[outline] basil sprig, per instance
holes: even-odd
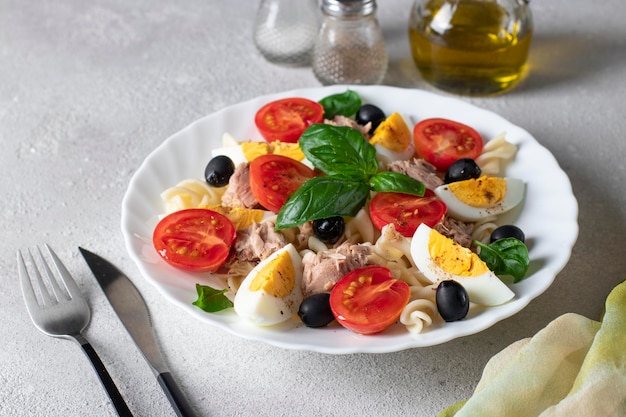
[[[354,216],[366,202],[369,195],[369,187],[367,183],[334,176],[325,176],[311,179],[305,182],[287,201],[278,213],[277,228],[286,228],[298,226],[308,221],[335,216]]]
[[[375,148],[365,140],[360,132],[352,128],[335,126],[323,124],[313,124],[303,133],[299,140],[299,146],[310,162],[316,167],[328,175],[345,177],[356,180],[365,180],[378,172],[378,165]]]
[[[228,308],[233,307],[233,302],[225,296],[226,289],[222,290],[215,289],[209,286],[196,284],[196,289],[198,297],[192,304],[209,313],[217,312]]]
[[[351,90],[348,90],[343,93],[336,94],[328,96],[319,101],[324,109],[324,117],[327,119],[331,119],[338,115],[341,115],[347,117],[351,117],[355,115],[361,106],[361,98],[357,93]]]
[[[319,124],[313,124],[303,133],[299,140],[300,147],[307,158],[315,167],[324,172],[326,176],[316,177],[306,181],[298,190],[291,195],[278,213],[276,224],[277,230],[298,226],[308,221],[336,216],[344,216],[353,217],[366,203],[370,195],[370,191],[385,192],[396,192],[424,196],[425,185],[405,175],[386,171],[378,172],[378,165],[375,148],[365,140],[361,133],[352,128]]]
[[[389,171],[382,171],[370,177],[369,182],[370,187],[373,191],[380,192],[397,192],[421,196],[424,195],[425,186],[420,182],[417,181],[406,175],[400,173]]]
[[[488,245],[478,241],[473,241],[480,249],[479,256],[496,275],[509,275],[513,277],[515,283],[519,282],[525,277],[529,267],[529,256],[527,246],[521,241],[515,238],[502,238]]]

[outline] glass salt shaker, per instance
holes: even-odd
[[[256,16],[254,32],[254,39],[256,47],[268,61],[277,64],[292,66],[305,66],[311,64],[311,53],[319,28],[321,18],[319,9],[318,0],[261,0]]]
[[[388,63],[388,58],[381,29],[375,16],[376,6],[375,0],[321,0],[321,6],[324,18],[313,49],[313,71],[315,76],[323,85],[342,84],[377,84],[381,82],[386,74]]]

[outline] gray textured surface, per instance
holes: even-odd
[[[158,336],[173,371],[194,406],[205,416],[246,416],[397,415],[432,416],[446,405],[470,395],[488,358],[512,342],[531,335],[563,312],[575,312],[597,318],[609,289],[626,276],[626,151],[624,107],[626,92],[626,6],[619,0],[591,2],[560,0],[532,3],[536,30],[531,52],[531,75],[518,89],[501,97],[464,99],[498,113],[526,129],[550,150],[570,177],[580,205],[580,235],[570,261],[549,290],[516,315],[479,334],[434,347],[393,353],[335,356],[280,349],[232,336],[198,321],[166,302],[140,274],[126,253],[119,228],[121,200],[132,175],[143,159],[164,139],[204,115],[254,96],[302,87],[319,87],[309,68],[282,68],[265,62],[251,42],[251,29],[257,2],[137,0],[0,1],[0,164],[2,252],[0,259],[0,416],[115,416],[86,359],[72,342],[45,337],[33,327],[24,307],[18,285],[14,251],[41,241],[48,241],[75,274],[93,307],[93,319],[87,333],[137,417],[174,415],[147,366],[78,255],[79,244],[106,256],[128,273],[150,305]],[[410,61],[406,25],[410,1],[380,0],[378,13],[390,54],[390,70],[384,84],[427,89]]]

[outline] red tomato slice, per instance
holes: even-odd
[[[271,142],[276,140],[280,141],[293,143],[297,142],[301,135],[311,124],[323,122],[324,109],[321,104],[304,98],[287,98],[271,102],[265,105],[258,110],[255,116],[255,123],[259,131],[266,141]]]
[[[380,230],[389,223],[393,223],[397,231],[406,237],[412,237],[419,225],[424,223],[431,227],[441,221],[447,211],[447,205],[437,197],[432,190],[426,189],[424,196],[422,197],[407,194],[390,192],[380,192],[375,195],[370,202],[369,211],[372,222],[377,229]]]
[[[483,140],[479,133],[472,128],[461,123],[450,120],[439,118],[432,118],[423,120],[416,124],[413,132],[417,155],[426,160],[436,167],[440,172],[445,172],[452,163],[461,158],[470,158],[475,159],[481,154],[483,147]]]
[[[227,258],[236,235],[236,230],[232,222],[226,217],[214,211],[206,209],[186,209],[169,214],[158,223],[153,234],[153,244],[156,250],[167,263],[180,269],[196,272],[215,271],[224,263]]]
[[[397,321],[403,309],[408,303],[410,296],[410,289],[406,282],[394,279],[390,270],[382,266],[368,266],[351,271],[345,276],[333,287],[330,297],[331,309],[336,319],[341,325],[358,333],[365,334],[374,334],[380,332]]]
[[[252,192],[261,205],[267,209],[277,213],[292,193],[296,191],[305,181],[315,176],[314,171],[302,163],[291,158],[276,154],[266,154],[253,159],[250,163],[250,184]]]

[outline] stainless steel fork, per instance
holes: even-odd
[[[89,306],[71,275],[59,258],[49,246],[45,245],[46,250],[58,277],[54,274],[40,249],[35,250],[35,257],[30,249],[23,257],[22,252],[18,251],[17,256],[19,274],[21,286],[27,309],[33,322],[38,329],[49,336],[70,339],[76,341],[90,360],[92,365],[109,396],[119,416],[133,416],[96,352],[87,340],[81,333],[89,323],[91,314]],[[48,280],[43,279],[41,269]],[[64,288],[58,283],[59,278]]]

